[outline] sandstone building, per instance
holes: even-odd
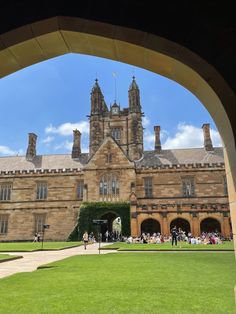
[[[91,111],[89,116],[90,128],[89,154],[81,152],[81,134],[79,130],[74,130],[74,140],[71,154],[57,155],[38,155],[36,150],[37,136],[33,133],[29,133],[29,141],[26,156],[0,157],[0,241],[21,240],[31,240],[35,232],[42,232],[44,223],[51,225],[45,234],[45,239],[58,240],[66,240],[75,227],[82,203],[86,202],[100,204],[118,204],[125,202],[129,204],[129,214],[131,233],[134,237],[143,231],[150,232],[160,232],[164,235],[169,235],[171,226],[176,225],[186,231],[190,231],[194,235],[198,235],[203,231],[212,231],[216,229],[226,237],[230,236],[230,225],[229,208],[223,154],[223,148],[212,146],[209,124],[203,124],[204,144],[202,148],[176,149],[162,149],[160,138],[160,126],[154,126],[155,138],[155,148],[151,151],[143,151],[143,137],[142,114],[139,89],[134,77],[128,91],[128,108],[122,109],[116,102],[108,109],[97,79],[91,91]],[[112,221],[120,214],[113,209],[105,212],[99,217],[108,219],[108,228],[112,229]]]

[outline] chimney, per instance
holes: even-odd
[[[26,154],[26,159],[30,161],[32,161],[36,155],[36,147],[37,135],[33,133],[29,133],[28,136],[29,134],[28,141],[28,146]]]
[[[76,129],[77,130],[73,130],[74,137],[72,151],[72,158],[79,158],[79,157],[81,153],[81,135],[80,131]]]
[[[161,148],[160,133],[160,126],[154,126],[155,138],[155,151],[159,153],[161,152]]]
[[[204,140],[204,146],[206,151],[212,151],[214,150],[213,147],[210,135],[210,124],[204,124],[202,125]]]

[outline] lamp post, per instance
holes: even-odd
[[[103,224],[107,224],[108,220],[104,220],[98,219],[100,220],[96,219],[98,220],[93,220],[93,224],[98,225],[96,226],[100,226],[98,235],[99,247],[99,253],[100,255],[100,250],[101,236],[101,225]]]
[[[43,225],[43,229],[42,242],[41,249],[43,250],[44,236],[45,229],[49,229],[50,225],[49,224],[45,224]]]

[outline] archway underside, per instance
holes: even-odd
[[[155,35],[119,26],[77,18],[58,16],[21,27],[0,36],[0,77],[3,77],[35,63],[60,55],[73,52],[98,56],[138,66],[176,81],[194,94],[203,104],[212,116],[221,135],[224,145],[226,173],[229,190],[229,198],[233,233],[236,234],[236,155],[234,134],[236,134],[236,126],[234,120],[236,109],[232,104],[236,102],[234,94],[224,80],[214,68],[202,59],[184,47],[168,40]]]
[[[149,233],[151,235],[155,233],[161,233],[161,227],[159,221],[158,221],[154,219],[149,218],[149,219],[144,220],[141,225],[141,233]]]
[[[174,227],[176,226],[177,230],[181,229],[181,230],[185,232],[186,236],[190,231],[191,233],[190,223],[185,219],[181,218],[177,218],[173,220],[172,221],[170,224],[170,230]]]
[[[219,232],[220,234],[221,230],[221,226],[220,222],[216,219],[212,218],[206,218],[201,221],[200,226],[201,233],[204,232]]]

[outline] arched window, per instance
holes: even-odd
[[[111,133],[111,134],[114,139],[119,141],[121,138],[121,129],[119,128],[112,128]]]
[[[115,197],[119,195],[119,182],[117,176],[114,174],[105,174],[100,177],[99,192],[100,196],[107,197],[105,196],[111,197]]]

